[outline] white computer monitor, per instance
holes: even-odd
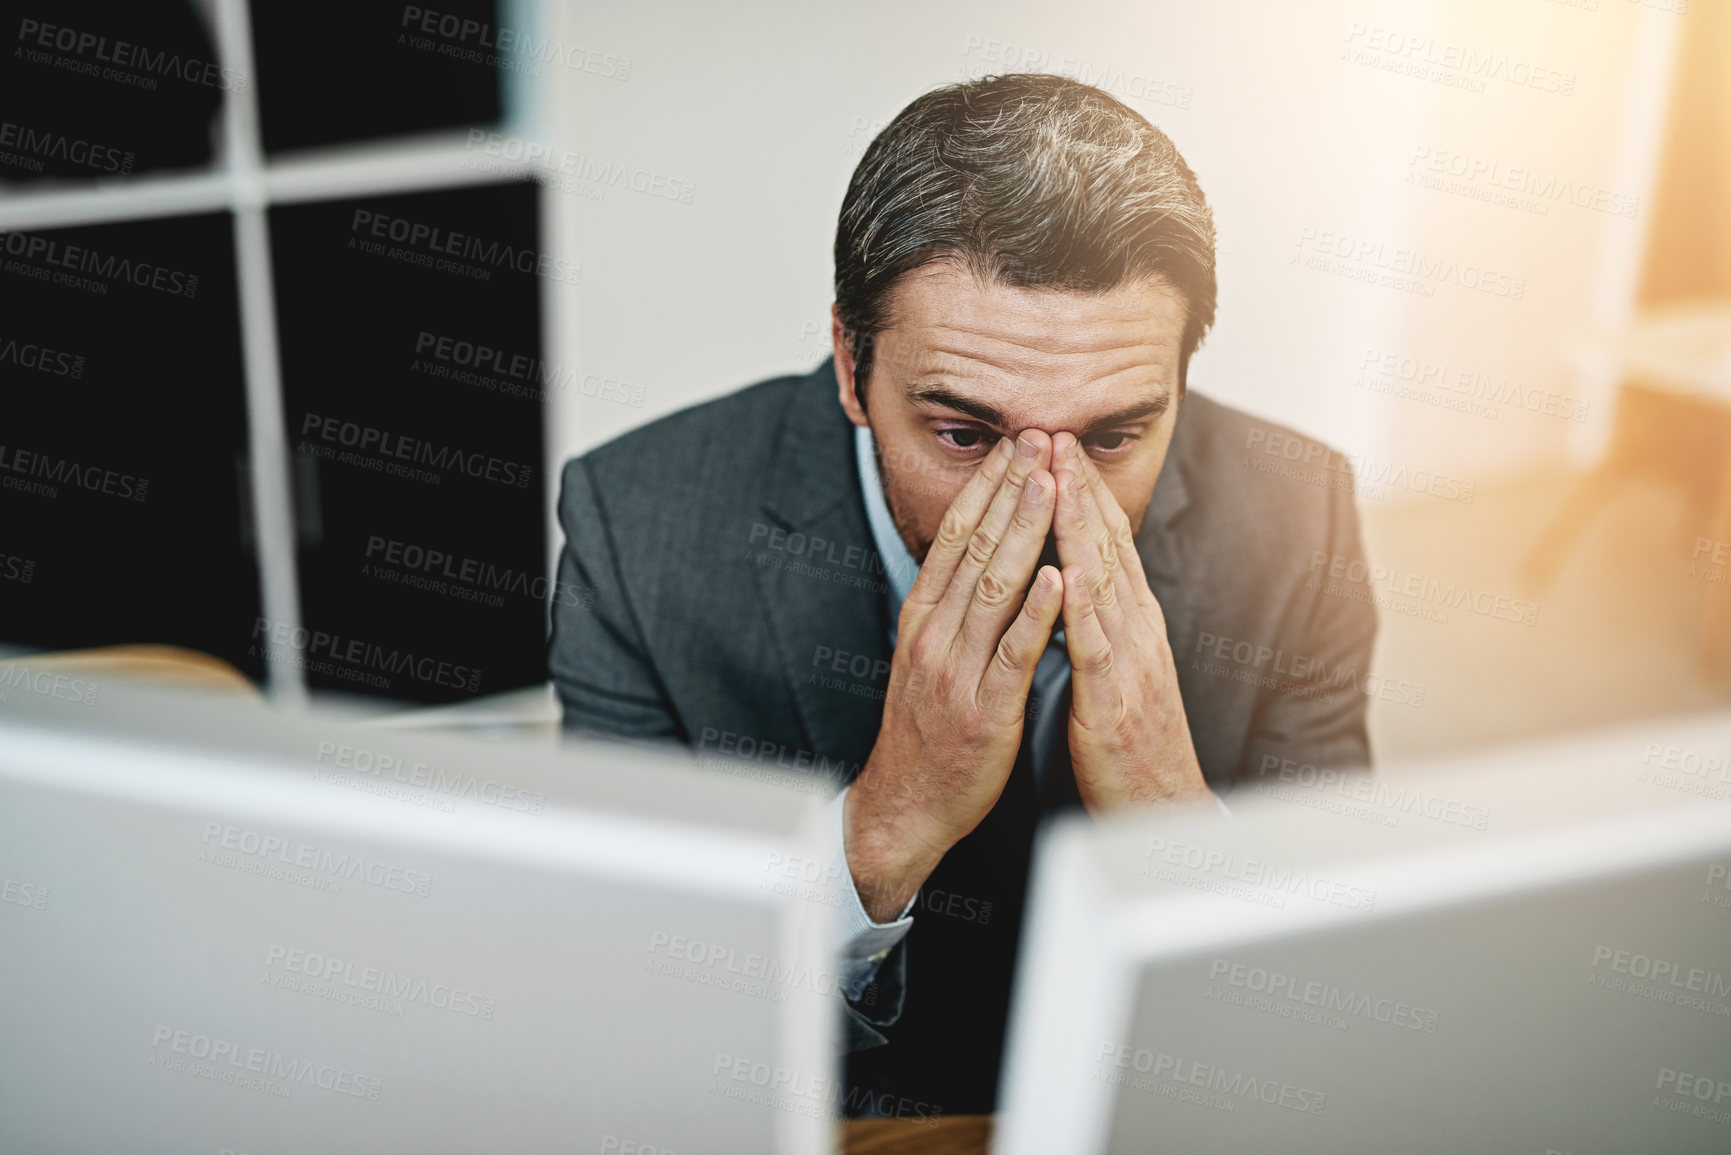
[[[994,1150],[1002,1155],[1114,1152],[1521,1152],[1533,1155],[1731,1151],[1731,716],[1654,723],[1363,778],[1276,763],[1260,787],[1233,795],[1231,820],[1205,813],[1070,822],[1048,832],[1038,857]]]
[[[700,769],[677,757],[606,745],[559,750],[358,728],[230,698],[124,691],[110,683],[88,705],[54,693],[52,680],[0,704],[0,1150],[11,1152],[595,1152],[691,1154],[831,1151],[837,1107],[836,1002],[821,878],[821,798]]]

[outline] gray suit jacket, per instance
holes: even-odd
[[[768,381],[637,429],[565,465],[559,514],[566,537],[559,577],[584,595],[555,606],[549,665],[569,726],[634,737],[671,737],[696,747],[737,749],[740,736],[757,757],[840,769],[844,782],[864,762],[876,738],[890,653],[884,578],[867,522],[855,467],[852,429],[838,403],[829,362],[810,375]],[[1368,591],[1327,593],[1329,559],[1363,557],[1348,472],[1325,469],[1327,487],[1257,468],[1291,464],[1263,451],[1271,434],[1298,435],[1191,392],[1181,404],[1175,435],[1137,540],[1150,582],[1165,614],[1195,748],[1208,783],[1221,791],[1260,775],[1268,757],[1333,766],[1366,765],[1370,759],[1364,722],[1375,617]]]
[[[565,465],[559,515],[567,538],[558,576],[583,596],[556,600],[549,662],[568,726],[628,737],[673,739],[699,749],[827,773],[845,785],[866,761],[876,738],[891,655],[885,580],[861,499],[851,426],[837,401],[833,367],[827,362],[809,375],[770,380],[635,430]],[[1163,607],[1195,748],[1208,783],[1222,792],[1293,763],[1340,767],[1368,764],[1366,693],[1375,623],[1369,590],[1329,578],[1332,559],[1363,557],[1348,470],[1324,468],[1295,476],[1287,457],[1264,451],[1299,435],[1191,392],[1181,404],[1173,440],[1137,541],[1152,589]],[[906,952],[897,948],[869,1010],[850,1008],[855,1045],[884,1040],[873,1028],[894,1023],[901,1004]],[[1318,446],[1300,460],[1338,462]]]

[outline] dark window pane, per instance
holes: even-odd
[[[0,235],[0,642],[54,648],[126,643],[178,643],[222,657],[257,678],[263,667],[248,647],[259,609],[259,584],[248,521],[247,426],[230,217],[214,215]]]
[[[10,45],[0,57],[0,182],[94,178],[209,165],[220,123],[217,117],[225,92],[245,86],[248,78],[220,65],[210,33],[187,0],[8,0],[0,5]]]
[[[264,147],[272,152],[493,123],[500,119],[500,71],[494,60],[502,30],[492,0],[444,0],[428,6],[331,0],[253,0],[251,5]],[[509,47],[518,31],[512,28],[506,38]]]
[[[545,608],[548,600],[543,415],[539,296],[543,277],[575,275],[575,270],[540,256],[534,185],[512,185],[274,208],[271,220],[284,367],[285,417],[299,474],[300,568],[304,626],[315,632],[302,639],[310,686],[441,703],[544,681]]]

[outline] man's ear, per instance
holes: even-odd
[[[850,421],[857,427],[869,427],[869,420],[858,396],[855,385],[856,360],[837,307],[832,303],[832,341],[834,353],[834,365],[840,402]]]

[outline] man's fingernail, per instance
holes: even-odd
[[[1014,443],[1008,437],[1001,437],[998,446],[1000,453],[1007,458],[1013,456],[1015,449]]]
[[[1046,498],[1046,489],[1039,480],[1031,478],[1026,482],[1025,492],[1029,502],[1038,504]]]
[[[1018,436],[1017,443],[1017,448],[1020,456],[1032,458],[1038,456],[1039,450],[1038,446],[1025,438]]]

